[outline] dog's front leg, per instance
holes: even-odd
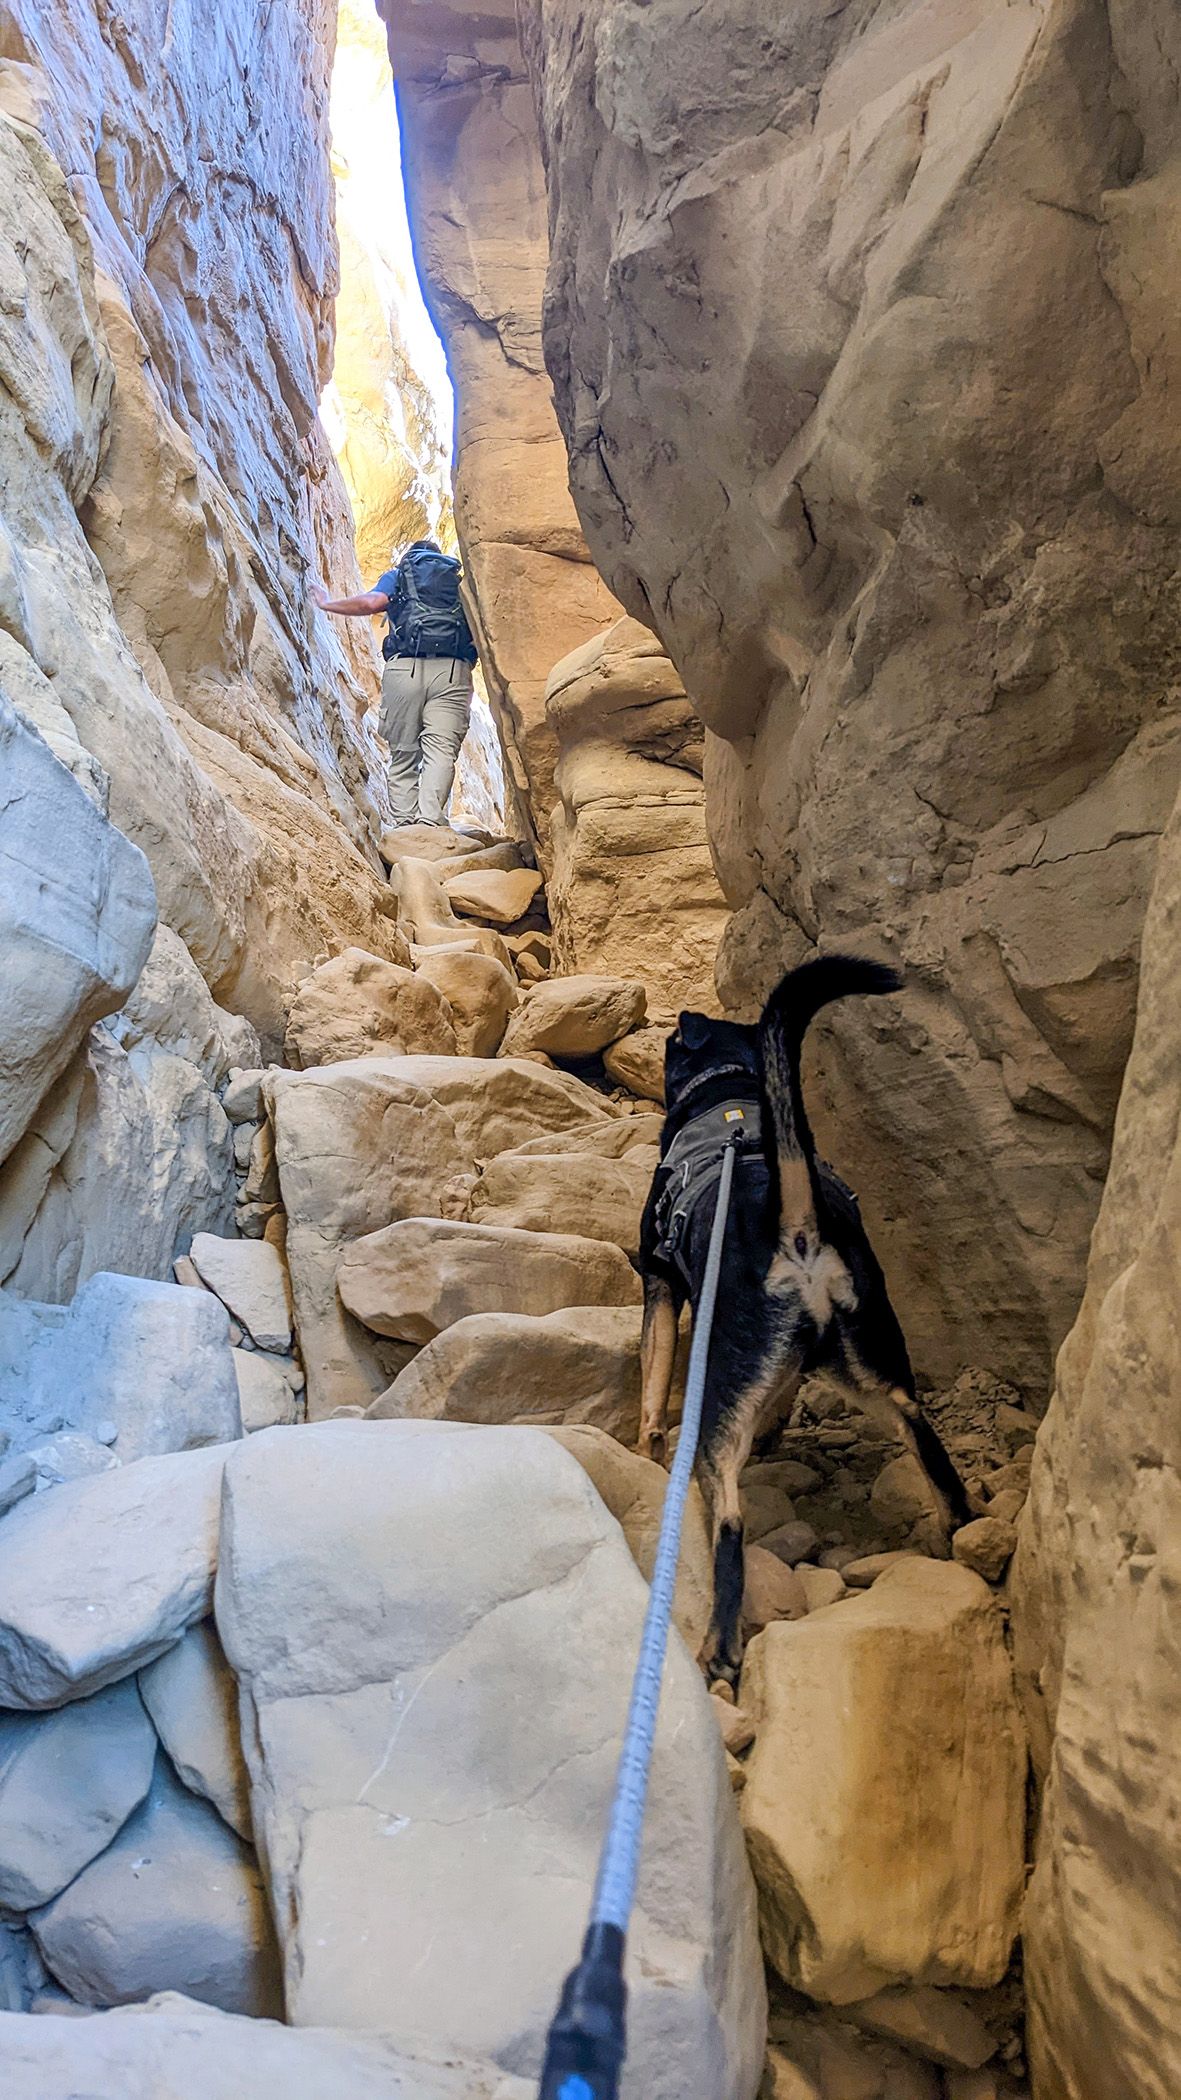
[[[667,1455],[667,1415],[676,1352],[679,1309],[671,1285],[662,1277],[647,1272],[643,1278],[644,1300],[641,1340],[641,1367],[642,1383],[639,1452],[663,1465]]]

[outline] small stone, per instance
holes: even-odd
[[[885,1551],[847,1561],[841,1571],[846,1584],[852,1589],[867,1589],[890,1568],[904,1562],[924,1559],[924,1556],[902,1551]]]
[[[996,2053],[997,2043],[977,2013],[951,1992],[928,1987],[890,1989],[846,2006],[843,2013],[865,2031],[900,2043],[922,2057],[945,2068],[977,2070]]]
[[[1023,1509],[1028,1498],[1019,1488],[1005,1489],[977,1513],[1015,1525]]]
[[[992,1472],[986,1477],[984,1485],[991,1499],[995,1499],[998,1493],[1011,1489],[1026,1491],[1029,1484],[1033,1447],[1028,1446],[1028,1456],[1020,1452],[1006,1465]]]
[[[818,1557],[818,1564],[821,1568],[841,1572],[851,1563],[864,1557],[862,1549],[846,1545],[825,1547]]]
[[[231,1124],[256,1124],[261,1120],[263,1113],[261,1086],[267,1075],[264,1068],[245,1070],[233,1068],[230,1072],[221,1100],[223,1110]]]
[[[235,1126],[233,1138],[234,1159],[236,1168],[243,1174],[248,1170],[253,1143],[259,1126],[254,1123],[242,1123]]]
[[[756,1730],[750,1716],[740,1707],[718,1698],[714,1703],[723,1743],[730,1754],[737,1757],[754,1742]]]
[[[189,1256],[185,1255],[177,1258],[173,1263],[173,1275],[177,1284],[189,1288],[195,1288],[203,1291],[207,1288]]]
[[[119,1432],[117,1424],[109,1418],[102,1418],[93,1425],[93,1433],[95,1441],[104,1446],[113,1446],[117,1441]]]
[[[290,1348],[292,1336],[290,1302],[285,1265],[277,1251],[265,1241],[245,1243],[240,1240],[223,1239],[209,1233],[197,1233],[192,1242],[191,1259],[205,1282],[260,1347],[284,1353]]]
[[[725,1753],[728,1774],[732,1791],[738,1793],[742,1791],[747,1782],[747,1771],[745,1765],[727,1749]]]
[[[736,1705],[736,1695],[732,1686],[720,1680],[713,1683],[710,1688],[711,1695],[717,1699],[723,1704]]]
[[[802,1585],[793,1568],[777,1555],[758,1544],[746,1548],[745,1557],[745,1583],[743,1601],[743,1621],[749,1635],[755,1633],[774,1621],[799,1619],[806,1615],[808,1608]]]
[[[990,1515],[972,1521],[955,1534],[952,1544],[954,1558],[980,1575],[987,1581],[996,1583],[1001,1579],[1016,1548],[1017,1538],[1015,1527],[1000,1518]]]
[[[212,1622],[207,1619],[192,1628],[174,1648],[139,1674],[140,1693],[154,1727],[184,1785],[210,1802],[228,1825],[246,1840],[252,1836],[248,1781],[240,1743],[236,1682],[227,1664]]]
[[[847,1586],[841,1574],[836,1570],[827,1566],[815,1567],[802,1564],[794,1572],[803,1589],[807,1611],[810,1613],[830,1606],[848,1594]]]
[[[272,1358],[262,1351],[235,1349],[233,1355],[237,1379],[243,1431],[252,1434],[269,1427],[293,1423],[299,1419],[294,1389]]]
[[[996,1405],[994,1419],[997,1427],[1010,1445],[1016,1447],[1036,1438],[1039,1422],[1024,1410],[1002,1402]]]
[[[65,1430],[54,1437],[32,1444],[25,1455],[35,1463],[37,1478],[37,1491],[59,1486],[66,1482],[79,1480],[110,1470],[119,1465],[118,1457],[90,1436],[80,1432]]]
[[[819,1544],[818,1535],[812,1526],[797,1519],[778,1527],[764,1536],[761,1542],[765,1549],[793,1568],[800,1562],[810,1557]]]

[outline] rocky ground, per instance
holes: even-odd
[[[0,2024],[8,2093],[45,2100],[112,2075],[131,2100],[287,2088],[296,2094],[523,2097],[585,1909],[659,1520],[664,1474],[638,1454],[639,1216],[659,1141],[661,1039],[640,980],[553,975],[541,880],[508,843],[414,831],[391,836],[391,957],[342,946],[307,975],[290,1010],[283,1064],[223,1069],[216,1081],[238,1181],[234,1223],[195,1235],[170,1284],[100,1273],[65,1306],[6,1298],[0,1307],[0,1989],[10,2016]],[[945,1561],[929,1557],[931,1508],[912,1462],[820,1381],[806,1388],[779,1440],[746,1471],[748,1657],[737,1705],[708,1695],[693,1662],[709,1614],[711,1553],[697,1491],[689,1512],[634,1932],[629,2094],[687,2100],[1013,2100],[1022,2091],[1021,1992],[1012,1964],[1024,1868],[1025,1752],[1008,1659],[1003,1588],[1037,1426],[1013,1389],[974,1371],[928,1403],[968,1479],[977,1512]]]

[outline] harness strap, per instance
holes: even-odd
[[[581,1960],[567,1978],[549,2035],[538,2100],[618,2100],[620,2073],[626,2052],[626,1986],[622,1975],[626,1935],[635,1896],[645,1807],[685,1507],[700,1434],[706,1373],[735,1163],[744,1130],[740,1122],[725,1146],[701,1293],[695,1316],[680,1434],[667,1488],[646,1613],[613,1796]]]

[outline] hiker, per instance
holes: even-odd
[[[318,584],[310,586],[314,602],[325,612],[348,617],[386,616],[389,630],[382,643],[384,660],[380,727],[390,749],[389,783],[394,826],[401,827],[421,823],[445,827],[458,754],[468,727],[477,652],[459,597],[460,563],[430,539],[413,542],[371,591],[332,601]]]

